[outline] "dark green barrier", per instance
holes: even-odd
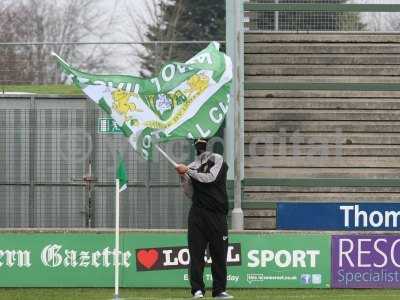
[[[115,253],[113,253],[113,233],[2,233],[0,237],[0,286],[6,287],[113,287]],[[228,258],[228,288],[239,288],[266,287],[273,288],[325,288],[330,286],[330,236],[318,234],[281,234],[277,233],[265,234],[241,234],[230,235]],[[122,262],[121,271],[121,287],[189,287],[187,268],[189,258],[186,243],[186,232],[174,233],[168,232],[158,233],[130,233],[122,233],[120,258]],[[205,279],[207,286],[211,284],[210,268],[206,267]]]

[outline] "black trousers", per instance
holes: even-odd
[[[227,270],[226,265],[228,241],[228,232],[227,219],[226,215],[212,212],[205,209],[192,206],[189,213],[188,224],[188,245],[190,256],[189,274],[192,294],[201,289],[205,294],[205,287],[203,279],[203,273],[205,265],[205,251],[208,243],[212,260],[211,269],[213,280],[212,294],[214,296],[226,290],[227,278]]]

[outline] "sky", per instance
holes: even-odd
[[[98,0],[99,9],[106,12],[109,15],[106,17],[116,20],[111,27],[113,34],[107,37],[103,42],[116,42],[114,43],[123,42],[140,42],[140,36],[135,35],[135,29],[130,26],[131,18],[128,13],[128,9],[134,12],[143,14],[145,13],[144,6],[145,6],[144,2],[150,0]],[[105,72],[112,72],[122,74],[135,75],[139,75],[139,60],[136,56],[131,46],[127,45],[117,45],[112,46],[114,55],[113,54],[111,65],[114,68],[105,70]]]

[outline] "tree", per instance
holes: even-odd
[[[207,45],[203,43],[187,43],[183,44],[171,43],[168,41],[225,40],[225,0],[176,0],[172,1],[160,0],[162,1],[153,0],[146,2],[144,10],[137,12],[130,10],[131,22],[136,31],[129,36],[135,37],[139,34],[139,38],[144,43],[142,49],[135,50],[135,54],[139,57],[139,62],[141,66],[141,75],[144,76],[156,73],[164,62],[173,60],[184,61],[190,58],[197,52]],[[161,43],[146,43],[146,42],[157,41]]]
[[[15,82],[18,77],[18,69],[22,69],[22,64],[17,58],[18,53],[13,45],[2,45],[0,48],[0,83],[8,83]],[[15,8],[15,4],[11,3],[6,3],[2,2],[4,3],[0,3],[0,41],[12,41],[15,33],[21,33],[21,28],[19,27],[13,28],[10,20],[12,20],[17,17]]]
[[[51,1],[35,0],[12,1],[1,10],[1,19],[4,25],[0,27],[0,40],[4,42],[13,43],[13,45],[0,45],[0,62],[2,66],[8,66],[1,71],[1,79],[13,83],[54,83],[60,81],[60,73],[53,58],[50,54],[54,51],[66,59],[75,63],[80,67],[89,70],[93,70],[99,65],[104,66],[109,50],[98,45],[92,46],[69,44],[75,42],[82,42],[89,39],[100,40],[111,33],[97,31],[98,26],[108,22],[104,14],[96,5],[96,0],[55,0]],[[51,45],[45,42],[57,42]]]

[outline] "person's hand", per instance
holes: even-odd
[[[186,165],[182,164],[178,164],[176,167],[176,170],[179,175],[183,175],[188,171],[188,167]]]

